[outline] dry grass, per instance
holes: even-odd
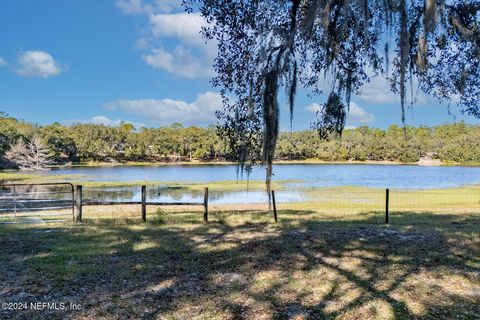
[[[371,319],[480,319],[480,216],[472,213],[453,214],[426,212],[421,213],[403,212],[392,215],[393,225],[385,227],[381,212],[361,212],[349,215],[321,213],[311,210],[280,210],[280,223],[272,224],[272,216],[260,207],[258,212],[241,212],[240,208],[223,207],[211,213],[209,225],[202,224],[201,207],[197,211],[173,212],[163,208],[149,207],[149,222],[141,224],[137,207],[87,207],[84,212],[85,220],[83,224],[61,223],[0,226],[0,302],[25,302],[36,301],[81,303],[82,311],[0,311],[0,318],[39,319],[69,318],[74,319]]]

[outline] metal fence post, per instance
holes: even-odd
[[[76,188],[76,207],[75,218],[75,222],[81,222],[82,220],[82,196],[83,198],[82,191],[82,185],[77,185]]]
[[[144,185],[142,186],[141,187],[141,199],[142,205],[141,203],[142,209],[141,207],[142,213],[142,221],[145,222],[146,222],[146,186]]]
[[[273,207],[274,219],[275,222],[278,222],[277,213],[276,205],[275,194],[274,190],[271,191]]]
[[[389,224],[389,201],[390,195],[390,191],[387,187],[386,192],[386,198],[385,215],[385,224]]]
[[[208,187],[205,187],[204,196],[204,222],[207,223],[208,221],[208,192]]]

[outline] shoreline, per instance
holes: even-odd
[[[148,187],[155,187],[166,190],[203,191],[205,187],[209,187],[210,191],[216,192],[219,191],[227,192],[246,191],[256,191],[265,190],[265,181],[256,179],[251,180],[247,179],[222,180],[214,181],[167,181],[160,180],[156,181],[144,180],[131,180],[115,181],[91,180],[86,176],[77,174],[41,175],[18,173],[4,173],[0,172],[0,186],[7,184],[22,183],[29,184],[44,183],[67,182],[77,185],[82,185],[87,188],[97,189],[138,187],[144,185]],[[383,191],[386,187],[376,186],[365,186],[352,184],[348,185],[303,186],[293,187],[288,185],[292,183],[307,183],[307,181],[286,179],[288,180],[272,180],[272,188],[275,190],[288,190],[292,189],[301,192],[309,192],[322,190],[322,192],[341,191],[355,192],[360,191],[364,191],[375,192],[380,190]],[[480,184],[476,183],[471,184],[439,187],[409,188],[394,188],[391,190],[412,191],[420,192],[423,191],[448,191],[473,189],[477,190],[480,188]]]
[[[480,163],[469,163],[443,162],[439,160],[421,160],[417,162],[410,162],[390,161],[386,160],[378,161],[371,160],[361,161],[354,160],[348,161],[328,161],[313,159],[308,159],[304,160],[279,160],[272,163],[275,165],[299,165],[303,164],[308,165],[378,165],[419,166],[447,166],[470,167],[480,167]],[[67,168],[72,167],[112,167],[135,166],[155,167],[156,166],[217,166],[236,165],[236,162],[224,161],[200,161],[194,160],[192,161],[166,162],[138,162],[134,161],[118,162],[82,162],[70,164],[57,165],[51,166],[51,169]],[[8,172],[6,171],[0,170],[0,172]]]

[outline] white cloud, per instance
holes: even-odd
[[[148,1],[140,0],[117,0],[115,3],[116,6],[121,9],[123,13],[128,14],[152,14],[156,12],[169,12],[173,10],[181,8],[181,0],[153,0]]]
[[[136,48],[141,50],[145,50],[150,48],[151,46],[150,41],[148,39],[144,38],[138,38],[136,42]]]
[[[21,76],[28,77],[33,77],[48,78],[60,74],[62,70],[61,66],[49,53],[42,51],[28,51],[21,53],[17,60],[18,67],[16,73]]]
[[[189,103],[181,100],[165,99],[161,100],[157,99],[146,99],[130,100],[122,99],[107,103],[103,107],[108,110],[120,110],[130,114],[143,117],[146,121],[154,123],[158,125],[168,125],[175,122],[180,122],[186,124],[208,124],[215,121],[215,111],[219,110],[222,106],[222,100],[219,94],[211,92],[206,92],[197,96],[196,101]]]
[[[178,13],[174,14],[164,14],[150,15],[149,18],[150,26],[154,36],[158,38],[171,37],[180,39],[182,43],[200,47],[205,45],[205,41],[200,34],[201,28],[206,25],[205,20],[201,17],[199,13],[194,13],[190,14],[186,13]]]
[[[313,103],[305,107],[306,110],[315,114],[320,111],[322,107],[318,104],[317,103]]]
[[[374,115],[369,113],[359,106],[354,102],[350,102],[350,109],[349,113],[347,117],[347,123],[352,124],[368,124],[374,122],[375,118],[375,116]]]
[[[117,7],[121,9],[123,13],[128,14],[139,14],[144,13],[145,8],[143,4],[142,0],[117,0],[115,4]]]
[[[365,85],[362,89],[362,93],[357,97],[360,99],[372,103],[383,103],[390,104],[395,103],[399,104],[400,100],[399,96],[396,95],[391,92],[388,81],[384,78],[380,77],[376,77],[372,79],[371,78],[371,82]]]
[[[192,51],[181,46],[177,46],[173,52],[169,52],[162,48],[153,49],[149,54],[144,54],[142,57],[147,64],[155,69],[162,69],[176,75],[191,79],[204,77],[213,75],[213,69],[211,64],[205,64],[205,62],[192,53]]]
[[[137,129],[146,126],[142,123],[134,122],[120,119],[116,119],[114,120],[102,115],[97,115],[85,120],[68,120],[63,122],[67,125],[71,125],[77,123],[94,124],[99,125],[103,125],[113,127],[119,126],[122,122],[127,123],[131,123]]]
[[[154,0],[153,5],[157,11],[164,12],[169,12],[173,10],[180,9],[182,8],[180,0]]]
[[[117,126],[121,124],[123,120],[119,119],[115,120],[110,119],[104,116],[98,115],[97,115],[85,121],[86,123],[99,124],[105,125],[108,126]]]
[[[6,65],[7,63],[1,56],[0,58],[0,67],[2,67]]]
[[[115,5],[122,10],[123,13],[128,14],[140,14],[145,13],[146,8],[142,0],[119,0],[115,2]]]
[[[390,89],[390,83],[385,77],[377,76],[370,79],[372,80],[364,86],[360,95],[356,96],[362,100],[370,103],[381,104],[400,104],[400,96],[391,92]],[[420,90],[415,90],[419,86],[415,80],[413,86],[415,95],[414,96],[416,105],[422,105],[426,103],[429,97]]]
[[[147,25],[146,32],[137,40],[136,47],[143,51],[142,58],[149,66],[155,69],[163,70],[171,74],[190,79],[211,77],[213,73],[213,61],[217,51],[216,44],[212,41],[207,44],[200,33],[203,26],[208,25],[198,12],[191,14],[177,10],[181,8],[181,0],[153,0],[149,1],[135,0],[117,0],[116,4],[125,14],[136,14],[145,16]],[[167,45],[165,39],[169,40]]]
[[[212,65],[216,52],[216,45],[212,42],[206,44],[200,33],[201,29],[206,23],[199,13],[184,13],[166,14],[162,13],[149,15],[150,32],[153,39],[149,41],[149,46],[145,46],[145,40],[142,40],[142,45],[148,48],[147,53],[141,55],[146,63],[156,69],[162,69],[172,74],[191,79],[209,77],[213,76],[213,69]],[[166,38],[174,39],[179,44],[173,49],[167,49],[166,47],[152,46],[152,43],[160,42]]]
[[[373,114],[369,113],[357,104],[354,102],[350,102],[350,110],[347,116],[347,127],[351,127],[355,124],[358,125],[362,125],[369,124],[375,121],[375,117]],[[313,103],[305,107],[306,110],[315,114],[321,110],[322,106],[316,103]]]

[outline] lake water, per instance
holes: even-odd
[[[480,167],[393,165],[322,164],[285,164],[274,166],[274,180],[295,180],[287,183],[288,188],[277,191],[277,202],[290,202],[305,201],[305,196],[301,189],[307,187],[361,186],[375,188],[408,189],[427,189],[446,188],[480,184]],[[119,166],[97,167],[80,167],[60,168],[42,173],[47,175],[64,174],[75,174],[83,176],[79,180],[90,181],[149,181],[158,182],[159,186],[163,182],[204,183],[237,179],[237,167],[233,165],[165,165],[161,166]],[[265,192],[244,190],[233,192],[210,192],[210,200],[211,204],[232,203],[261,203],[267,200]],[[149,188],[148,197],[150,201],[170,202],[175,201],[181,202],[202,201],[204,193],[181,190],[170,190],[162,188]],[[86,190],[87,198],[110,201],[120,200],[140,200],[139,188],[109,188],[107,189],[92,189]],[[256,167],[250,175],[250,180],[263,180],[265,172],[264,168]]]
[[[274,180],[294,180],[299,182],[292,183],[292,186],[315,187],[326,187],[351,185],[378,188],[413,189],[447,188],[468,185],[480,184],[480,167],[392,165],[364,165],[342,164],[287,164],[274,166]],[[86,181],[135,181],[176,182],[187,182],[206,183],[216,181],[237,180],[237,169],[235,165],[167,165],[163,166],[122,166],[100,167],[78,167],[60,168],[42,173],[47,175],[58,174],[78,174],[84,176],[80,179]],[[256,167],[250,176],[250,180],[264,180],[265,171],[262,167]]]

